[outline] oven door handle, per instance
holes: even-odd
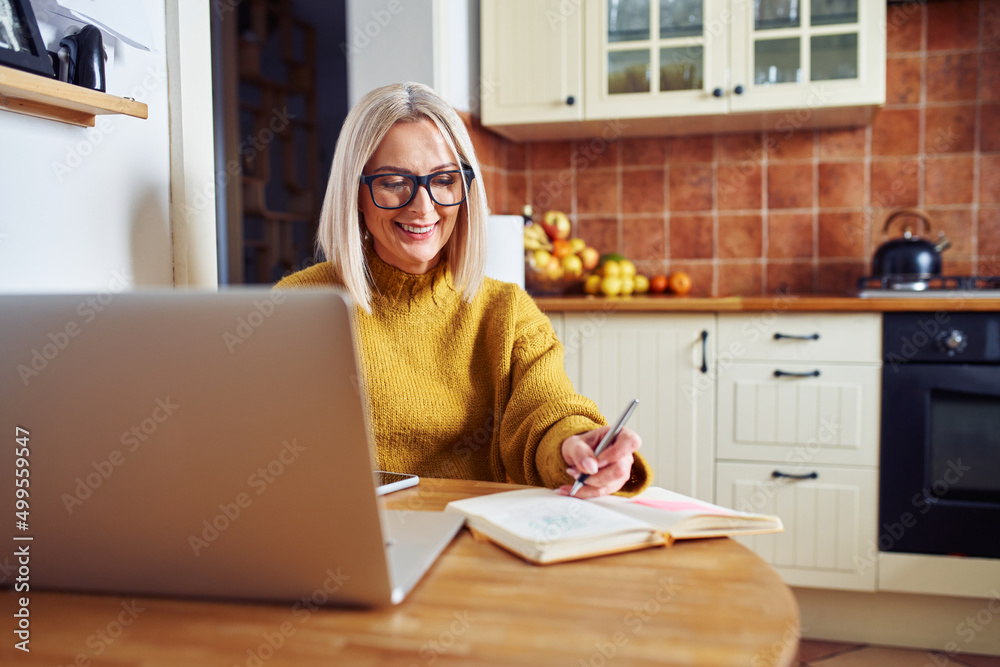
[[[801,372],[791,372],[776,369],[773,373],[774,377],[818,377],[821,375],[820,370],[816,370]]]
[[[816,479],[819,477],[818,472],[814,471],[810,473],[802,474],[795,474],[785,473],[775,469],[770,476],[774,479],[781,478],[793,479],[797,480]]]

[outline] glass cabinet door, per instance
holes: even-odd
[[[604,39],[606,46],[606,93],[610,96],[634,93],[653,93],[702,89],[705,84],[705,0],[605,0],[606,33]]]
[[[758,86],[842,79],[857,79],[859,75],[859,25],[858,0],[754,0],[752,28],[753,85]]]

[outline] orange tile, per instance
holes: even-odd
[[[981,116],[980,151],[1000,151],[1000,104],[992,103],[994,104],[981,104],[980,109]]]
[[[622,227],[622,251],[625,256],[634,261],[657,260],[664,260],[666,256],[666,239],[665,222],[663,217],[646,217],[624,216]]]
[[[982,258],[991,258],[994,263],[1000,264],[1000,209],[981,209],[979,213],[978,226],[978,255]],[[993,274],[1000,275],[1000,270]]]
[[[965,152],[974,151],[975,141],[976,107],[971,105],[966,105],[939,107],[928,107],[925,111],[925,152],[931,154]]]
[[[619,184],[618,177],[619,171],[615,169],[590,169],[583,171],[577,172],[576,178],[577,182],[577,212],[581,214],[617,214],[619,204]]]
[[[522,170],[527,168],[527,160],[526,156],[527,150],[527,145],[523,143],[519,143],[511,141],[505,141],[506,155],[506,161],[505,168],[509,170]]]
[[[981,183],[979,197],[980,203],[987,204],[996,204],[1000,203],[1000,155],[982,155],[980,158],[980,175]]]
[[[721,162],[743,162],[749,160],[759,160],[763,149],[762,134],[756,133],[724,134],[718,136],[717,147],[717,159]]]
[[[570,169],[571,141],[541,141],[528,144],[527,154],[531,169]]]
[[[974,1],[960,0],[953,0],[948,2],[935,2],[927,5],[927,17],[929,29],[927,33],[927,51],[976,48],[978,44],[979,25],[979,3]]]
[[[693,162],[712,162],[714,152],[714,137],[710,135],[699,135],[687,137],[676,137],[669,139],[669,161],[671,165]]]
[[[977,97],[977,72],[979,64],[977,54],[973,53],[960,54],[951,53],[942,55],[927,55],[927,102],[946,101],[975,101]]]
[[[628,169],[622,171],[622,209],[624,213],[660,213],[665,211],[665,193],[666,189],[665,170],[661,166],[652,168]]]
[[[859,212],[821,212],[818,217],[818,253],[820,258],[862,258],[866,257],[865,248],[865,240],[868,235],[865,224],[864,213]]]
[[[887,53],[912,52],[921,51],[923,47],[922,35],[923,21],[925,12],[923,3],[910,2],[888,7],[887,12]]]
[[[813,206],[813,179],[811,165],[795,164],[769,164],[767,173],[768,207],[772,209],[793,208],[807,208]]]
[[[817,278],[817,293],[836,295],[845,295],[856,291],[858,279],[869,274],[869,266],[867,262],[858,260],[856,261],[844,261],[822,262],[818,265]]]
[[[540,214],[552,209],[570,213],[573,205],[572,188],[573,182],[572,173],[568,170],[560,171],[531,171],[530,188],[530,200],[536,213]]]
[[[775,132],[769,133],[766,147],[771,160],[800,159],[811,159],[814,155],[815,132],[811,129],[801,129],[789,132]]]
[[[717,171],[716,183],[718,202],[717,206],[719,210],[759,209],[762,205],[762,171],[760,163],[746,161],[741,163],[735,163],[719,164]]]
[[[918,153],[919,147],[919,110],[913,109],[884,109],[876,115],[872,124],[872,154],[876,156],[891,155],[913,155]]]
[[[862,206],[865,202],[865,164],[859,160],[850,162],[822,163],[818,166],[818,198],[820,207],[855,207]]]
[[[621,149],[620,140],[607,141],[602,136],[589,140],[578,140],[574,142],[571,155],[571,163],[577,170],[606,167],[617,168],[619,164],[619,158]]]
[[[921,88],[921,71],[922,59],[918,57],[889,57],[886,64],[886,104],[890,105],[897,104],[915,104],[920,102]]]
[[[627,138],[622,140],[622,160],[624,166],[653,165],[664,165],[667,159],[667,150],[668,140],[663,137],[644,137],[642,138]]]
[[[712,191],[713,179],[713,171],[711,165],[681,165],[671,167],[669,175],[669,205],[671,211],[684,211],[711,210],[713,203]]]
[[[1000,48],[1000,4],[995,0],[990,0],[981,4],[982,16],[982,31],[983,39],[980,46],[983,50]]]
[[[926,211],[931,220],[931,231],[924,237],[934,243],[938,242],[938,233],[943,231],[951,243],[950,247],[942,252],[944,256],[951,255],[970,257],[973,253],[973,217],[971,208],[960,208],[936,209],[929,206]]]
[[[961,276],[966,276],[978,274],[971,257],[962,257],[945,253],[942,257],[942,275]]]
[[[766,294],[811,294],[815,292],[815,278],[812,262],[768,262],[766,266]]]
[[[996,102],[1000,101],[1000,51],[995,50],[990,52],[984,52],[980,54],[982,75],[979,83],[980,87],[980,99],[984,101]],[[1000,49],[1000,37],[994,37],[993,49]]]
[[[619,252],[618,241],[618,220],[614,217],[599,217],[597,218],[581,218],[578,222],[577,227],[578,231],[577,235],[602,254]]]
[[[820,130],[819,135],[819,158],[825,158],[864,157],[866,148],[866,134],[865,127],[857,128]]]
[[[956,204],[971,203],[973,199],[974,159],[970,156],[953,157],[944,155],[927,159],[925,165],[925,204],[929,205],[938,204]],[[985,176],[986,170],[981,173]]]
[[[716,292],[713,289],[713,280],[714,268],[711,263],[705,263],[679,262],[671,261],[669,267],[670,272],[680,271],[688,274],[691,279],[692,286],[689,296],[696,297],[703,297],[716,296]]]
[[[887,158],[885,159],[873,159],[871,163],[871,205],[876,206],[886,207],[905,206],[916,206],[919,201],[919,191],[918,184],[919,164],[916,158]]]
[[[508,212],[518,214],[522,212],[524,205],[528,203],[527,190],[527,181],[525,172],[508,172],[506,179],[506,193],[505,200],[507,204]]]
[[[501,213],[505,211],[506,203],[506,194],[504,188],[504,179],[502,173],[492,169],[484,170],[483,176],[485,183],[488,205],[491,212],[496,213]]]
[[[720,262],[718,268],[718,293],[719,297],[734,296],[763,296],[763,265],[759,262],[730,262]]]
[[[758,258],[762,256],[762,216],[758,214],[751,215],[719,215],[718,258],[723,259],[748,258]]]
[[[768,216],[768,243],[767,256],[773,258],[809,258],[813,256],[813,216],[809,213],[792,213],[770,212]]]
[[[672,215],[669,222],[670,259],[711,259],[714,254],[714,225],[712,215]]]

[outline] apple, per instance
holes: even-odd
[[[554,256],[549,259],[549,263],[544,268],[544,273],[549,279],[558,280],[563,276],[564,271],[560,260]]]
[[[544,249],[534,250],[533,254],[534,266],[541,270],[547,266],[552,255]]]
[[[571,234],[571,224],[568,218],[563,212],[553,210],[546,212],[542,225],[550,239],[568,239]]]
[[[599,251],[592,247],[586,247],[578,253],[582,262],[584,270],[589,271],[597,267],[600,257]]]
[[[574,237],[569,239],[570,249],[572,254],[578,254],[586,247],[586,243],[582,239]]]
[[[582,260],[576,255],[571,254],[562,258],[562,264],[565,275],[573,278],[577,278],[581,276],[583,271]]]

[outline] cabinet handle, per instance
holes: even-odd
[[[779,370],[775,370],[773,374],[776,377],[819,377],[821,373],[819,370],[815,370],[803,372],[790,372]]]
[[[707,345],[708,331],[704,329],[701,333],[702,351],[702,363],[700,369],[702,373],[708,373],[707,356]]]
[[[571,95],[566,98],[566,104],[571,106],[575,104],[575,97]]]
[[[774,470],[771,475],[772,479],[784,478],[800,480],[811,479],[816,479],[819,477],[818,472],[814,471],[810,473],[802,474],[791,474],[782,472],[778,470]]]
[[[718,98],[723,96],[723,92],[722,88],[718,88],[713,89],[712,94],[713,96]]]
[[[744,87],[741,85],[736,85],[734,89],[734,93],[737,95],[742,95],[744,91]]]
[[[815,333],[807,335],[795,335],[779,333],[775,333],[773,337],[775,341],[776,340],[786,339],[801,340],[819,340],[820,337],[819,333]]]

